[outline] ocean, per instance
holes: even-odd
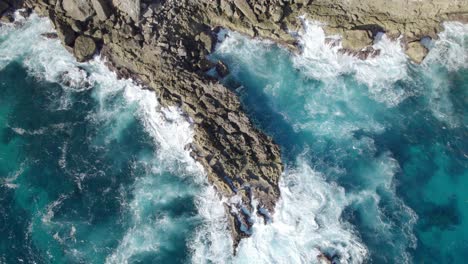
[[[250,39],[233,32],[221,31],[220,41],[210,59],[224,61],[231,73],[220,81],[238,94],[246,111],[255,124],[280,145],[286,168],[280,182],[281,196],[272,223],[265,224],[254,216],[253,235],[241,242],[236,255],[232,256],[232,244],[222,202],[208,182],[203,168],[191,158],[185,147],[193,138],[192,124],[178,108],[161,108],[154,93],[128,80],[120,80],[105,67],[102,59],[98,57],[87,63],[78,63],[57,39],[48,39],[40,35],[54,30],[47,19],[33,15],[27,19],[18,17],[16,25],[1,25],[0,30],[0,231],[0,263],[319,263],[317,256],[323,253],[337,263],[465,263],[468,258],[468,115],[468,26],[453,22],[446,23],[439,39],[427,44],[432,49],[422,65],[416,65],[408,61],[399,43],[381,35],[373,47],[381,49],[381,56],[364,61],[339,53],[338,48],[324,44],[325,37],[320,23],[304,21],[305,31],[297,33],[302,52],[296,55],[270,42]]]

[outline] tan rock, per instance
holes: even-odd
[[[423,61],[426,56],[429,50],[418,41],[414,41],[416,42],[411,42],[407,44],[406,53],[409,58],[414,62],[419,64],[420,63]]]
[[[373,44],[373,39],[370,33],[366,30],[348,30],[346,31],[345,31],[342,37],[342,45],[344,49],[354,50],[356,51],[361,50],[366,47]]]

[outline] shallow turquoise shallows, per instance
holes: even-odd
[[[243,240],[234,256],[223,205],[213,188],[207,183],[203,168],[192,160],[185,147],[193,138],[192,125],[177,108],[162,108],[153,93],[125,80],[117,80],[115,75],[107,70],[99,57],[88,63],[77,63],[58,41],[44,38],[41,34],[52,30],[51,23],[34,15],[26,20],[20,19],[21,26],[0,26],[0,263],[317,263],[320,253],[340,263],[465,263],[468,258],[468,116],[468,27],[457,23],[447,23],[438,40],[431,43],[431,52],[421,66],[408,61],[399,44],[381,36],[374,47],[382,50],[379,57],[364,61],[338,53],[337,48],[324,45],[324,33],[315,22],[304,22],[305,30],[298,35],[302,50],[301,54],[293,54],[268,42],[252,40],[231,32],[220,32],[221,41],[210,59],[221,60],[229,66],[230,74],[221,81],[239,94],[245,110],[256,124],[280,145],[286,168],[280,182],[282,197],[278,202],[273,222],[267,225],[255,217],[252,237]]]

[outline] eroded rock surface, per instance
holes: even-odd
[[[405,43],[412,43],[426,36],[434,38],[441,29],[440,22],[452,19],[465,20],[468,12],[468,0],[453,1],[445,0],[410,1],[404,0],[387,1],[383,0],[314,0],[146,0],[26,0],[25,5],[40,14],[51,18],[64,45],[74,51],[79,60],[87,60],[97,48],[109,62],[109,66],[118,72],[121,77],[130,77],[154,89],[163,106],[176,105],[181,107],[193,121],[195,132],[194,141],[190,148],[193,157],[205,167],[209,180],[223,197],[230,198],[225,204],[235,248],[242,237],[248,237],[251,233],[251,214],[256,212],[268,221],[272,217],[276,203],[280,196],[278,184],[283,167],[279,148],[271,139],[254,127],[244,112],[236,95],[231,91],[206,75],[206,71],[214,66],[221,75],[229,73],[225,65],[212,63],[205,58],[212,49],[215,41],[212,29],[220,26],[254,37],[268,38],[297,51],[296,40],[290,33],[301,29],[301,16],[327,23],[327,31],[339,32],[344,36],[343,51],[365,58],[378,55],[379,51],[369,46],[377,32],[386,32],[395,37],[401,35]],[[414,44],[408,44],[408,52],[419,48]],[[253,198],[258,203],[254,209]],[[411,56],[419,61],[421,57]]]

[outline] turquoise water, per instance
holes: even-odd
[[[305,52],[301,55],[293,55],[271,44],[252,41],[230,32],[213,57],[227,63],[232,73],[222,81],[237,91],[251,117],[281,145],[286,162],[291,167],[296,167],[305,162],[329,181],[343,187],[346,193],[346,205],[343,209],[340,221],[350,223],[354,229],[355,239],[366,245],[368,261],[374,263],[465,263],[468,256],[468,162],[467,98],[468,92],[468,28],[459,24],[447,24],[448,28],[423,65],[413,65],[405,60],[399,47],[383,38],[378,46],[383,48],[383,57],[365,62],[334,53],[332,49],[320,43],[323,37],[320,27],[309,23],[307,32],[301,34],[301,41]]]
[[[56,40],[45,40],[39,33],[52,29],[46,21],[35,18],[21,28],[1,28],[0,35],[0,201],[0,263],[185,263],[191,259],[190,242],[203,221],[197,212],[197,195],[207,185],[199,179],[202,173],[182,148],[192,139],[189,125],[175,109],[158,110],[157,101],[153,94],[125,81],[119,81],[98,62],[78,65]],[[18,39],[28,39],[26,43],[10,51],[8,46]]]
[[[468,184],[467,155],[468,27],[451,22],[432,47],[424,65],[414,65],[408,62],[399,45],[383,37],[375,46],[383,50],[380,57],[367,61],[361,61],[337,53],[336,49],[323,44],[324,36],[319,26],[311,22],[299,36],[304,52],[296,56],[270,43],[250,40],[234,33],[228,34],[211,57],[225,61],[232,73],[221,81],[237,92],[252,120],[281,145],[286,168],[280,183],[282,197],[277,206],[273,223],[265,225],[256,217],[252,237],[241,242],[236,256],[232,256],[231,242],[222,203],[208,184],[202,168],[192,160],[184,147],[192,141],[193,129],[177,108],[161,108],[152,93],[124,80],[118,81],[98,58],[88,63],[77,63],[58,41],[45,39],[39,34],[53,30],[49,22],[34,16],[21,25],[0,27],[0,215],[0,263],[317,263],[320,252],[340,263],[465,263],[468,256]]]

